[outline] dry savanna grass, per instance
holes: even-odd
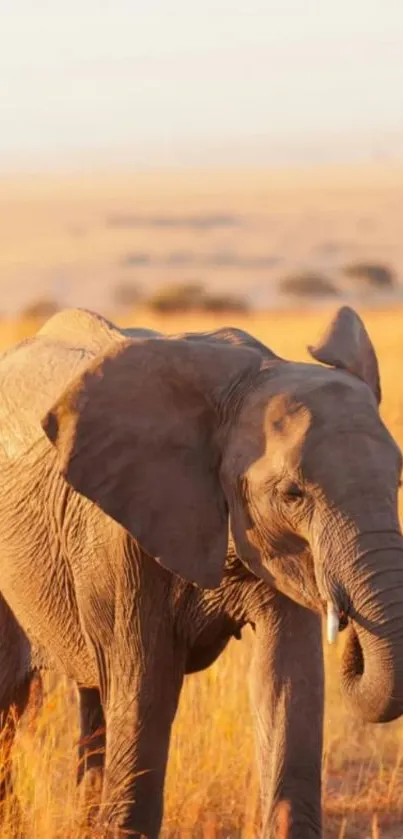
[[[187,678],[174,728],[166,790],[166,804],[163,839],[196,839],[253,838],[258,834],[259,800],[254,761],[253,735],[248,704],[247,673],[251,636],[247,631],[241,642],[232,642],[220,660],[206,672]],[[326,743],[323,768],[326,839],[396,839],[403,834],[403,725],[400,721],[384,726],[362,726],[351,720],[338,691],[338,664],[343,642],[341,636],[336,649],[326,650],[327,680]],[[14,751],[16,787],[30,839],[68,839],[76,836],[74,786],[78,731],[73,687],[60,680],[50,687],[43,709],[33,731],[26,725],[20,729]],[[403,445],[403,310],[362,313],[378,350],[383,381],[383,416],[399,443]],[[330,313],[263,313],[231,321],[236,325],[244,327],[285,357],[306,359],[305,346],[316,338],[328,321]],[[136,313],[126,321],[176,332],[182,329],[208,329],[226,321],[210,317],[166,318],[162,321]],[[36,324],[8,323],[0,333],[0,346],[4,347],[32,331]],[[19,834],[12,826],[14,801],[6,801],[6,825],[1,835],[5,839],[15,839]]]

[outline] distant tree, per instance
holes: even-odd
[[[249,310],[248,302],[240,296],[229,293],[214,294],[207,291],[202,283],[194,282],[195,283],[171,284],[159,288],[151,297],[148,302],[149,307],[156,311],[165,313],[176,312],[182,312],[194,310],[210,312],[245,312]]]
[[[203,307],[205,311],[213,313],[245,313],[249,311],[250,307],[248,301],[243,297],[229,293],[227,294],[223,293],[215,295],[214,294],[205,296]]]
[[[202,309],[204,305],[205,291],[202,283],[188,283],[168,284],[158,288],[148,301],[149,308],[161,313],[182,312],[198,309]]]
[[[324,298],[337,297],[339,294],[339,290],[334,282],[325,276],[314,272],[305,272],[300,274],[296,273],[285,277],[279,281],[279,289],[283,294],[296,297],[311,298]]]
[[[121,263],[124,266],[143,266],[150,265],[153,261],[150,253],[138,251],[139,252],[131,252],[127,254],[122,258]]]
[[[394,272],[389,266],[376,263],[356,262],[345,266],[343,270],[344,274],[347,278],[362,284],[381,290],[392,289],[396,283],[396,277]]]
[[[58,312],[60,307],[53,299],[42,298],[29,304],[21,310],[20,314],[22,319],[30,319],[42,321],[46,320]]]

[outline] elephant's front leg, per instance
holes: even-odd
[[[156,636],[146,638],[147,628],[143,627],[144,648],[141,654],[132,642],[111,659],[108,676],[107,695],[104,707],[106,721],[107,741],[100,823],[107,836],[116,839],[127,837],[143,837],[147,839],[158,839],[162,820],[164,783],[172,722],[176,712],[184,671],[184,658],[175,650],[172,628],[164,622],[156,630]],[[121,652],[126,656],[122,661]]]
[[[250,674],[251,694],[254,713],[262,798],[262,838],[267,839],[317,839],[322,836],[321,819],[321,773],[323,720],[324,673],[320,618],[277,592],[272,602],[256,621],[255,650]]]
[[[92,824],[97,815],[102,793],[103,778],[105,755],[105,721],[100,696],[98,689],[80,687],[78,691],[79,697],[80,723],[79,760],[77,776],[77,782],[80,794],[80,809],[83,813],[84,820],[87,824]]]

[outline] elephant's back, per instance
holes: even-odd
[[[24,341],[7,351],[0,359],[0,452],[9,457],[20,455],[41,438],[46,439],[41,427],[41,420],[72,379],[84,369],[92,359],[112,344],[127,339],[122,331],[111,322],[102,316],[84,309],[66,309],[51,317],[42,327],[35,336]]]
[[[67,309],[56,314],[45,323],[35,336],[22,342],[2,355],[0,359],[0,457],[12,458],[19,457],[39,441],[47,442],[41,426],[41,420],[73,378],[86,368],[90,361],[114,344],[133,338],[150,337],[157,334],[149,330],[122,330],[104,317],[85,309]]]
[[[9,459],[23,454],[42,438],[46,439],[41,426],[41,420],[71,379],[88,365],[92,354],[82,347],[69,347],[44,337],[35,337],[29,339],[10,351],[0,359],[0,457],[5,455]]]
[[[74,308],[60,311],[50,318],[46,322],[37,333],[37,337],[53,340],[60,344],[66,345],[71,348],[82,348],[94,355],[101,353],[107,346],[125,339],[124,331],[103,316],[86,309]]]

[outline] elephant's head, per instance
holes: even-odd
[[[128,340],[93,361],[85,373],[75,380],[44,419],[43,428],[56,448],[61,469],[70,485],[102,508],[140,542],[144,550],[170,570],[205,588],[219,585],[227,551],[229,518],[238,556],[260,577],[286,579],[287,568],[303,601],[304,580],[309,573],[315,579],[319,601],[328,611],[328,629],[332,638],[342,613],[350,619],[350,633],[343,664],[344,689],[365,720],[387,721],[403,713],[403,542],[398,523],[397,494],[402,458],[379,415],[380,387],[376,355],[362,321],[350,308],[340,309],[321,345],[310,350],[313,357],[326,365],[291,363],[247,346],[225,346],[217,342],[158,339]]]

